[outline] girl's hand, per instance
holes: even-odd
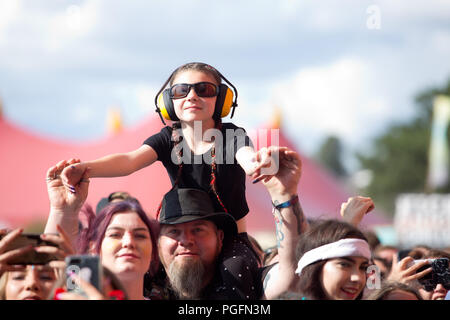
[[[89,182],[89,171],[87,168],[83,173],[81,180],[74,191],[68,187],[65,186],[63,182],[62,177],[64,170],[71,166],[77,165],[81,161],[78,159],[62,160],[54,166],[48,169],[47,174],[47,187],[50,203],[51,210],[63,212],[67,211],[74,212],[80,210],[87,197]]]
[[[76,188],[83,180],[84,175],[87,168],[87,164],[83,163],[81,163],[78,158],[78,161],[70,164],[64,167],[61,173],[61,178],[63,183],[69,190],[70,191],[74,193],[76,192]]]
[[[239,164],[248,176],[252,176],[254,175],[256,170],[260,167],[260,165],[257,160],[257,152],[255,152],[253,148],[248,146],[244,146],[246,147],[241,147],[236,153],[236,159]]]
[[[272,146],[263,151],[267,154],[268,158],[272,159],[269,170],[259,178],[263,183],[273,197],[279,198],[280,195],[287,196],[291,196],[297,194],[298,185],[300,180],[302,169],[302,163],[300,157],[296,152],[284,147]],[[265,171],[261,171],[262,174]],[[277,200],[282,200],[281,198]]]
[[[256,161],[256,166],[253,171],[252,176],[254,184],[262,180],[272,176],[278,172],[279,166],[279,159],[280,161],[279,152],[279,147],[272,146],[268,148],[264,147],[259,150],[255,155]]]

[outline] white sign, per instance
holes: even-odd
[[[396,208],[394,220],[394,226],[396,231],[398,242],[398,246],[402,248],[409,248],[419,245],[425,245],[434,248],[445,248],[450,247],[450,194],[400,194],[396,200]]]

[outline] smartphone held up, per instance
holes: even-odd
[[[426,269],[431,267],[432,271],[421,278],[417,280],[423,286],[426,291],[432,291],[438,284],[442,284],[446,290],[450,290],[450,279],[449,258],[434,258],[436,259],[414,260],[414,264],[416,264],[426,260],[428,261],[428,264],[418,269],[416,273],[422,272]]]
[[[58,245],[52,242],[48,241],[42,240],[39,234],[21,233],[12,241],[6,246],[5,251],[10,251],[30,246],[34,247],[32,248],[43,246],[49,246],[58,247]],[[15,258],[10,259],[7,264],[14,265],[43,265],[47,264],[51,261],[58,260],[58,257],[55,255],[47,253],[37,252],[35,250],[31,250]],[[4,238],[6,234],[4,235],[0,235],[0,240]]]
[[[84,281],[89,283],[93,285],[98,291],[102,292],[103,269],[100,261],[99,256],[93,255],[70,255],[72,256],[67,256],[65,260],[66,264],[66,272],[65,272],[67,280],[66,284],[68,292],[73,292],[81,295],[87,297],[87,294],[84,292],[79,283],[71,277],[73,273],[74,274]]]

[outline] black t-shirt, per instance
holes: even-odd
[[[231,123],[223,123],[221,131],[223,139],[216,137],[216,146],[215,150],[216,156],[216,185],[218,194],[228,212],[237,220],[245,216],[249,210],[245,195],[245,172],[237,162],[235,155],[238,149],[244,146],[252,146],[251,141],[243,128],[238,127]],[[224,211],[211,189],[211,150],[201,155],[194,155],[186,143],[181,143],[177,146],[183,148],[182,159],[183,165],[180,178],[177,185],[181,188],[195,188],[203,190],[209,193],[217,211]],[[172,127],[166,126],[158,133],[145,140],[144,143],[152,147],[156,152],[158,156],[158,160],[162,162],[169,175],[172,185],[176,182],[179,167],[176,152],[172,152],[174,148],[174,142],[172,138]]]

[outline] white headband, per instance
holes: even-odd
[[[317,261],[335,258],[351,256],[360,256],[369,259],[371,258],[371,252],[368,244],[365,240],[352,238],[341,239],[341,240],[318,247],[306,252],[301,258],[298,263],[298,266],[295,272],[296,274],[300,275],[303,269],[307,266]]]

